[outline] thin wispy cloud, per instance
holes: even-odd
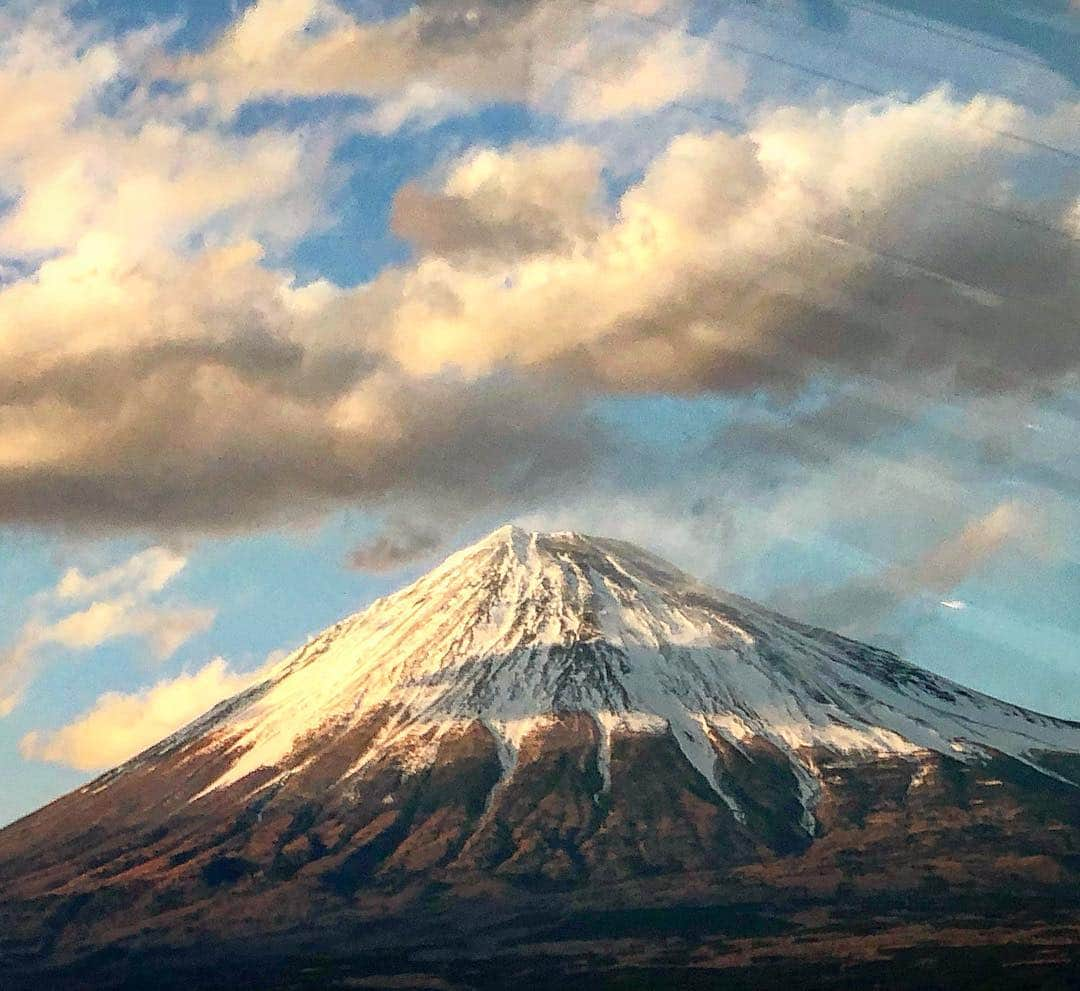
[[[1036,507],[1014,502],[1000,504],[989,512],[970,521],[959,531],[934,544],[912,561],[894,563],[876,573],[858,577],[839,587],[795,590],[785,597],[784,607],[824,627],[854,634],[873,632],[884,618],[904,603],[930,599],[951,610],[964,610],[968,604],[962,599],[940,599],[992,562],[1004,550],[1021,550],[1036,554],[1048,544],[1047,523]]]
[[[158,596],[187,564],[187,558],[163,547],[152,547],[109,569],[88,574],[73,566],[64,572],[55,586],[37,596],[32,606],[34,614],[25,622],[12,643],[0,655],[0,715],[7,715],[18,705],[25,690],[55,647],[70,653],[84,653],[111,641],[130,638],[144,645],[157,663],[168,659],[188,641],[211,627],[217,610],[160,600]]]

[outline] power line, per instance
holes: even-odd
[[[899,93],[892,93],[787,59],[772,53],[720,39],[710,38],[710,43],[736,52],[784,66],[811,76],[840,84],[878,97],[891,98],[910,106],[918,102]],[[1080,153],[1023,135],[1001,130],[977,123],[979,128],[1004,139],[1028,145],[1039,150],[1058,155],[1080,164]],[[594,7],[602,7],[619,14],[670,29],[683,30],[683,25],[673,21],[616,6],[609,0],[583,0]]]
[[[809,233],[835,244],[863,252],[943,282],[975,292],[1038,308],[1064,317],[1071,323],[1073,316],[1072,312],[1039,299],[1007,293],[998,289],[968,283],[956,277],[924,265],[915,259],[877,248],[811,225],[797,225],[792,222],[788,226],[800,226]],[[980,201],[944,193],[931,193],[935,198],[956,202],[1002,216],[1022,225],[1048,231],[1072,243],[1073,237],[1061,229],[1012,212],[993,208]],[[692,115],[738,128],[746,128],[751,125],[743,118],[736,118],[680,101],[672,101],[667,105],[676,107]],[[600,85],[604,82],[593,74],[577,68],[571,69],[551,63],[544,63],[554,69],[583,78]],[[610,6],[603,0],[586,0],[597,6]],[[1080,323],[1076,328],[1080,333]]]
[[[1074,235],[1060,227],[1030,215],[990,205],[984,201],[951,193],[930,191],[931,197],[947,202],[953,202],[981,210],[1023,226],[1038,230],[1070,243],[1076,240]],[[722,113],[717,110],[679,100],[672,100],[665,105],[677,108],[693,116],[738,129],[747,130],[753,126],[753,122],[742,116],[738,117]],[[600,86],[605,82],[595,74],[576,67],[572,68],[549,62],[544,62],[548,67],[563,73],[581,78]]]
[[[908,17],[901,13],[883,8],[880,4],[863,3],[858,0],[833,0],[839,5],[852,10],[859,10],[871,16],[890,21],[953,41],[1042,68],[1047,68],[1045,61],[1021,51],[991,44],[959,31],[952,31],[917,16]]]
[[[785,226],[800,229],[837,247],[880,259],[893,268],[900,268],[970,292],[980,293],[1022,307],[1038,308],[1067,319],[1072,324],[1073,312],[1040,300],[966,282],[924,264],[916,259],[847,238],[814,226],[790,221]],[[1025,216],[988,206],[980,201],[938,193],[937,198],[959,202],[1020,224],[1043,230],[1073,242],[1072,236],[1060,229]],[[668,106],[675,106],[694,116],[710,120],[738,129],[745,129],[750,125],[746,120],[706,110],[699,106],[673,100]],[[1012,388],[1030,385],[1029,380],[1008,368],[975,365],[1003,380],[1012,382]],[[979,339],[970,327],[935,322],[936,329],[944,335],[966,337],[978,345]],[[580,69],[571,69],[551,63],[546,63],[550,68],[600,84],[604,82],[595,75]],[[768,288],[758,279],[752,279],[747,285]],[[875,376],[864,371],[862,377],[873,380]],[[885,380],[877,379],[884,385],[889,385]],[[1079,333],[1080,325],[1074,325]]]
[[[863,61],[876,69],[883,65],[899,73],[917,72],[928,80],[940,83],[940,79],[927,64],[898,61],[892,58],[890,52],[864,44],[854,45],[849,37],[843,44],[836,40],[838,32],[779,13],[774,6],[766,7],[752,0],[729,0],[730,7],[741,7],[741,15],[764,27],[766,22],[773,27],[782,26],[787,27],[796,26],[804,36],[809,32],[813,34],[815,45],[823,45],[845,56],[853,53]],[[968,73],[958,77],[968,84],[972,85],[976,82]],[[1004,90],[1012,99],[1020,96],[1013,89]],[[872,18],[874,13],[867,9],[867,15]],[[1044,68],[1048,68],[1042,63],[1035,63]]]

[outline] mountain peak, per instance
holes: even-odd
[[[511,550],[522,560],[531,548],[541,547],[547,550],[559,543],[565,551],[575,547],[582,549],[592,546],[617,543],[606,539],[571,530],[547,531],[524,528],[515,524],[507,523],[496,528],[475,542],[448,558],[445,563],[469,557],[473,552],[490,548],[506,548]],[[625,544],[625,548],[645,553],[629,544]]]
[[[335,625],[279,663],[260,684],[220,707],[151,753],[154,760],[202,735],[209,749],[226,744],[235,757],[206,792],[227,785],[264,766],[288,770],[298,742],[343,732],[379,711],[387,716],[370,746],[345,772],[346,778],[389,750],[406,753],[415,766],[431,763],[445,734],[477,722],[496,735],[509,774],[524,735],[559,713],[585,713],[605,739],[614,731],[669,732],[712,789],[727,794],[715,770],[717,740],[737,746],[759,738],[782,750],[813,793],[813,771],[802,755],[812,747],[868,754],[912,755],[932,751],[951,755],[1002,752],[1031,760],[1042,750],[1080,752],[1080,727],[994,700],[912,666],[887,652],[794,622],[740,598],[706,587],[674,566],[628,543],[570,532],[543,533],[506,525],[452,556],[416,582]]]
[[[530,540],[538,532],[524,529],[514,524],[507,523],[499,526],[470,546],[473,548],[488,545],[505,545],[524,540]]]
[[[537,566],[540,561],[587,561],[594,565],[604,561],[616,568],[621,560],[640,571],[639,580],[649,571],[653,581],[678,581],[696,583],[694,579],[671,564],[632,543],[572,530],[549,531],[529,529],[512,524],[504,524],[465,548],[453,554],[432,572],[430,576],[441,575],[462,567],[484,555],[506,551],[519,566]]]

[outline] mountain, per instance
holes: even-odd
[[[624,987],[749,986],[863,987],[886,976],[890,987],[966,986],[1069,987],[1080,968],[1080,726],[998,701],[908,664],[891,653],[801,624],[700,582],[634,545],[571,533],[532,533],[506,526],[454,556],[420,580],[332,627],[280,662],[257,684],[132,760],[0,832],[0,953],[12,979],[59,987],[451,987],[555,986],[585,976],[592,986]]]

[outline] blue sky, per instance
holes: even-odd
[[[633,539],[717,583],[806,619],[892,648],[925,667],[1038,710],[1080,719],[1080,451],[1080,251],[1078,14],[1066,3],[958,5],[916,0],[711,5],[672,0],[385,3],[301,1],[99,3],[7,5],[0,17],[0,640],[0,823],[30,810],[148,744],[244,684],[261,665],[507,519],[542,528],[575,528]]]

